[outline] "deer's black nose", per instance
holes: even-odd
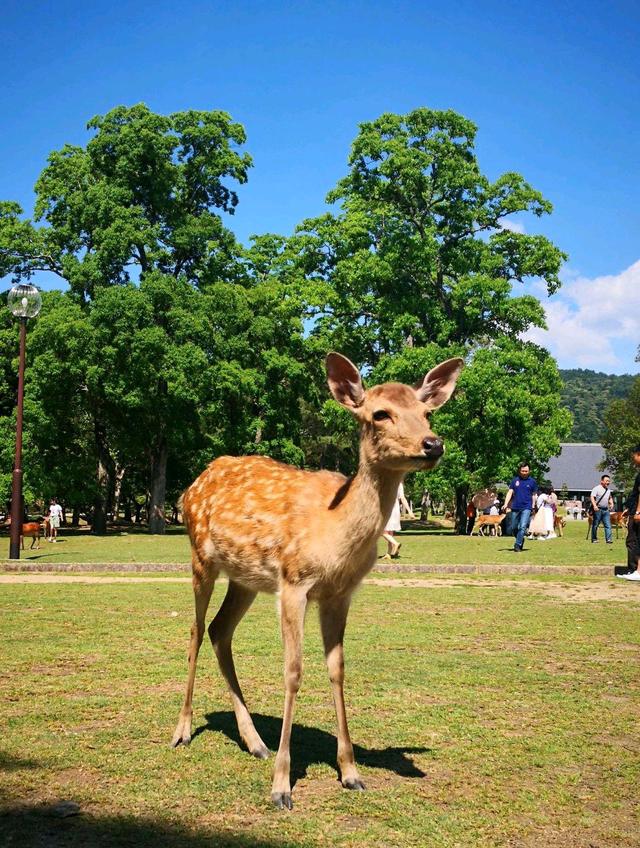
[[[444,447],[442,442],[439,438],[428,437],[423,440],[423,449],[424,453],[428,458],[435,459],[440,458],[444,452]]]

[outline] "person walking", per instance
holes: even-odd
[[[472,535],[477,513],[476,508],[472,501],[469,501],[466,510],[466,525],[465,530],[467,535],[471,536]]]
[[[51,542],[57,542],[57,532],[59,527],[60,527],[62,515],[62,507],[58,504],[56,499],[52,497],[49,512],[49,529],[50,535],[48,541]]]
[[[640,581],[640,572],[639,568],[640,558],[640,471],[636,476],[632,490],[626,502],[623,516],[628,518],[628,531],[626,541],[628,560],[627,565],[629,573],[618,576],[631,581]],[[635,466],[640,469],[640,444],[636,444],[632,452],[632,459]]]
[[[545,540],[550,538],[553,531],[553,522],[551,505],[547,489],[542,488],[536,498],[536,512],[529,526],[528,536],[537,540]]]
[[[401,530],[401,524],[400,520],[401,516],[400,503],[404,506],[405,511],[411,519],[415,518],[413,513],[405,496],[403,485],[400,482],[392,511],[386,526],[382,534],[382,538],[387,542],[387,553],[385,556],[391,558],[397,558],[402,544],[395,541],[394,533]]]
[[[612,544],[612,535],[610,515],[610,510],[613,509],[613,500],[610,490],[610,475],[603,474],[599,484],[592,489],[590,496],[590,505],[592,509],[592,522],[591,543],[597,543],[597,530],[600,523],[602,523],[605,529],[605,538],[607,544]]]
[[[532,513],[534,498],[538,488],[535,479],[530,476],[530,469],[527,462],[521,462],[518,468],[518,474],[511,482],[505,499],[504,508],[505,513],[512,512],[512,528],[515,539],[513,551],[520,553],[523,549],[524,539]]]

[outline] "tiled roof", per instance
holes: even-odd
[[[605,453],[601,444],[595,443],[562,443],[560,455],[549,460],[549,471],[547,475],[557,492],[566,484],[569,491],[589,491],[598,484],[603,473],[599,466],[605,457]],[[615,491],[615,486],[612,481],[610,490]]]

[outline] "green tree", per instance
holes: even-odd
[[[569,369],[559,371],[563,382],[562,403],[573,415],[574,423],[570,438],[579,442],[600,442],[603,436],[605,412],[613,401],[626,398],[634,381],[634,377],[630,375],[610,375],[586,369]]]
[[[627,398],[613,401],[606,412],[604,418],[604,435],[602,441],[605,452],[605,458],[601,467],[610,469],[618,486],[627,490],[631,487],[637,471],[631,459],[631,451],[640,441],[640,377],[637,377],[632,385]]]
[[[545,326],[542,305],[531,295],[513,296],[513,283],[533,277],[542,278],[551,294],[561,285],[557,274],[565,255],[544,237],[504,230],[503,219],[523,210],[537,216],[551,212],[551,205],[518,174],[508,172],[492,182],[481,173],[474,151],[476,128],[473,123],[451,111],[419,109],[404,115],[385,114],[374,122],[362,124],[349,158],[350,172],[327,197],[330,202],[341,205],[337,212],[303,222],[290,246],[298,252],[300,265],[316,296],[314,332],[324,334],[332,345],[363,365],[373,366],[382,355],[400,352],[406,344],[420,346],[431,343],[472,346],[502,336],[516,338],[531,326]]]
[[[470,362],[459,383],[458,397],[434,418],[447,438],[448,453],[434,485],[455,487],[459,527],[463,525],[466,496],[470,489],[510,478],[518,459],[527,455],[536,470],[542,470],[567,430],[570,415],[559,410],[560,383],[555,362],[542,350],[519,340],[531,326],[544,327],[544,310],[533,295],[515,295],[514,284],[536,276],[544,281],[549,295],[560,287],[558,273],[565,255],[546,238],[505,229],[505,219],[521,211],[540,216],[551,212],[551,204],[518,174],[509,172],[492,181],[482,174],[475,155],[476,125],[454,112],[419,109],[404,115],[385,114],[371,123],[362,124],[349,156],[350,172],[327,197],[340,208],[321,217],[303,222],[288,245],[308,286],[312,335],[327,348],[339,349],[372,374],[371,380],[394,379],[412,382],[441,359],[461,354]]]
[[[244,130],[224,112],[186,111],[162,117],[141,104],[130,108],[122,106],[91,120],[87,127],[95,133],[85,147],[67,145],[52,154],[36,185],[35,223],[21,218],[22,212],[17,203],[0,203],[0,274],[12,274],[16,280],[44,270],[55,273],[68,284],[73,297],[86,309],[104,288],[143,280],[148,276],[203,289],[221,280],[233,282],[241,271],[235,239],[222,222],[219,212],[233,213],[238,197],[227,181],[244,183],[252,160],[238,149],[245,141]],[[167,459],[164,419],[150,420],[149,445],[151,453],[152,532],[162,532]],[[96,425],[97,453],[101,454],[100,435],[108,426],[99,420]],[[153,397],[166,397],[161,377]],[[99,465],[97,475],[99,479],[108,469]]]
[[[434,485],[441,486],[440,475],[455,489],[457,528],[462,532],[467,496],[471,491],[511,480],[520,460],[527,460],[538,479],[546,472],[548,459],[559,452],[560,442],[571,429],[571,415],[559,405],[561,383],[555,361],[544,349],[530,343],[523,343],[502,337],[489,346],[477,349],[471,354],[458,382],[458,389],[450,402],[432,417],[434,431],[444,438],[446,445],[445,457],[434,475]],[[375,381],[394,380],[411,383],[436,364],[458,351],[433,345],[418,349],[407,349],[397,356],[383,358],[372,375]]]

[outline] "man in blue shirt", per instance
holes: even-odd
[[[534,496],[538,488],[535,479],[530,476],[530,469],[528,463],[524,462],[519,465],[518,474],[511,482],[504,502],[504,512],[513,512],[513,532],[515,536],[514,551],[519,552],[523,550],[524,539],[530,520],[533,507]]]

